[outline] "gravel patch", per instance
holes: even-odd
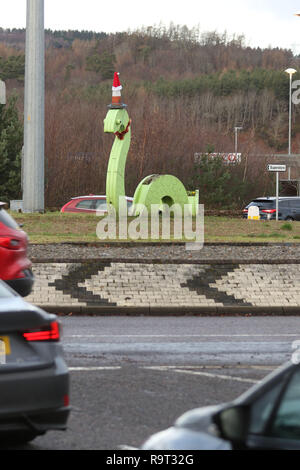
[[[133,260],[141,262],[153,261],[162,262],[166,261],[179,262],[183,261],[188,262],[232,262],[249,263],[254,261],[261,263],[300,263],[300,244],[270,244],[266,245],[258,244],[207,244],[200,250],[186,250],[185,244],[125,244],[106,245],[102,244],[95,245],[73,244],[45,244],[39,245],[31,244],[28,249],[30,259],[34,262],[50,261],[67,261],[72,262],[80,260]]]

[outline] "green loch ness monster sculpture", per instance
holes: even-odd
[[[106,192],[107,204],[113,206],[117,214],[119,214],[120,208],[120,197],[125,197],[125,170],[127,155],[130,147],[131,137],[131,122],[127,110],[127,105],[121,103],[121,92],[122,88],[119,78],[119,74],[115,72],[112,90],[112,103],[108,106],[109,110],[104,121],[104,133],[114,133],[115,138],[110,155],[107,173],[106,186]],[[135,191],[133,201],[133,208],[132,215],[139,215],[141,207],[145,207],[150,215],[152,205],[158,205],[162,212],[167,205],[170,209],[175,204],[180,206],[183,211],[188,209],[192,215],[196,215],[199,202],[199,190],[189,194],[180,180],[174,176],[170,175],[154,175],[146,177],[140,182]]]

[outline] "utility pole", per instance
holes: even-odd
[[[27,5],[25,67],[25,88],[24,111],[24,151],[23,174],[23,212],[40,212],[44,211],[44,108],[45,78],[45,70],[44,19],[44,0],[27,0]]]

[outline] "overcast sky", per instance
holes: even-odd
[[[182,0],[152,0],[148,2],[140,0],[111,1],[95,0],[45,0],[45,27],[53,30],[66,29],[101,31],[108,32],[125,31],[143,26],[157,25],[161,22],[168,26],[170,22],[191,27],[199,25],[202,32],[216,30],[220,32],[227,31],[230,35],[243,33],[246,37],[246,43],[251,46],[271,47],[283,47],[292,48],[295,52],[300,53],[300,17],[295,17],[294,13],[300,11],[300,0]],[[26,26],[26,0],[0,0],[1,9],[0,20],[0,27],[7,28],[17,28]]]

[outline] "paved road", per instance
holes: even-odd
[[[275,367],[291,357],[293,341],[300,339],[300,320],[295,317],[262,317],[199,318],[195,317],[158,318],[138,317],[110,317],[106,318],[92,317],[68,317],[62,319],[64,332],[63,343],[71,375],[71,401],[73,408],[70,418],[68,431],[64,433],[51,432],[35,440],[27,449],[82,449],[116,449],[123,444],[137,446],[152,433],[169,425],[181,414],[188,409],[227,401],[236,397],[263,377]]]
[[[262,317],[218,317],[210,318],[186,317],[168,318],[142,317],[74,318],[68,317],[63,320],[65,334],[64,339],[65,350],[73,365],[78,362],[81,366],[86,361],[93,362],[97,365],[115,365],[125,360],[132,363],[150,365],[157,364],[161,365],[194,364],[198,365],[217,364],[279,364],[285,359],[289,358],[292,350],[291,346],[294,340],[300,339],[300,320],[296,317]]]

